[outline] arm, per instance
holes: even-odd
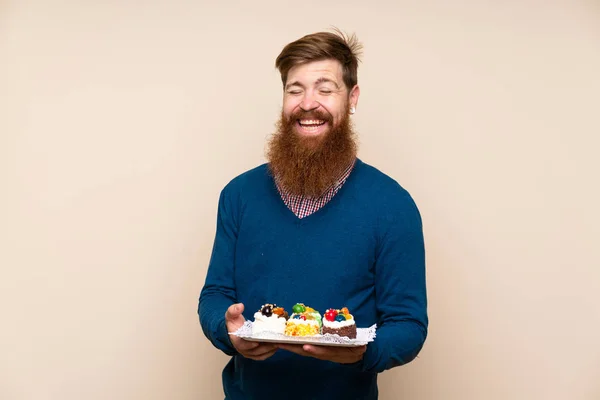
[[[233,214],[234,206],[230,193],[227,187],[221,192],[218,205],[216,233],[205,282],[200,294],[198,312],[201,326],[204,333],[214,346],[228,355],[233,355],[237,354],[228,334],[225,322],[225,314],[228,308],[237,301],[234,280],[234,255],[237,236],[237,222]]]
[[[363,358],[362,368],[367,371],[380,372],[412,361],[418,354],[422,348],[426,339],[428,326],[424,243],[421,217],[413,200],[407,192],[403,190],[398,201],[389,207],[393,212],[385,217],[382,222],[382,233],[375,266],[376,276],[376,299],[379,322],[375,341],[369,344]]]
[[[403,191],[395,204],[383,208],[392,212],[384,217],[382,222],[383,232],[380,238],[375,268],[376,272],[376,298],[379,321],[375,340],[366,346],[351,348],[303,345],[288,345],[278,344],[280,348],[302,355],[335,362],[370,372],[380,372],[412,361],[420,351],[426,338],[428,322],[425,277],[425,265],[424,244],[421,220],[417,207],[407,192]]]

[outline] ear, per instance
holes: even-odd
[[[358,103],[358,101],[360,94],[360,89],[358,85],[355,85],[352,89],[349,94],[349,108],[353,107],[356,108]]]

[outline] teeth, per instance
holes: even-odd
[[[309,127],[303,126],[303,129],[310,131],[316,131],[318,128],[318,126],[311,126]]]
[[[320,120],[300,120],[299,122],[303,125],[319,125],[324,123],[324,121]]]

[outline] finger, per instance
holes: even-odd
[[[366,352],[367,346],[365,345],[362,346],[353,347],[349,348],[351,351],[351,352],[357,355],[361,355]]]
[[[361,347],[357,348],[349,347],[351,348],[342,347],[320,346],[304,345],[303,349],[308,355],[318,359],[332,361],[342,363],[352,363],[361,359],[365,349]]]
[[[264,354],[276,351],[277,349],[275,346],[271,345],[261,345],[257,347],[244,352],[245,355],[254,357],[258,357],[264,355]]]
[[[241,338],[233,337],[232,341],[237,350],[241,352],[245,352],[249,350],[254,349],[260,346],[260,343],[251,341],[248,341]]]
[[[239,318],[242,314],[244,310],[244,306],[242,303],[238,303],[230,306],[227,310],[225,314],[225,317],[226,321],[234,321]]]
[[[303,348],[307,353],[318,355],[345,355],[350,354],[355,355],[359,355],[363,354],[366,350],[366,346],[348,347],[317,346],[309,345],[304,345]]]
[[[325,349],[320,349],[321,346],[315,346],[303,345],[305,346],[297,345],[285,345],[279,347],[283,349],[299,355],[307,357],[311,357],[323,360],[332,361],[336,362],[340,358],[338,354],[332,351]]]
[[[321,346],[303,345],[302,349],[307,355],[316,358],[324,360],[332,360],[340,358],[340,356],[343,356],[343,348],[333,348]]]
[[[279,348],[299,355],[304,356],[310,356],[310,354],[305,351],[301,345],[297,345],[279,344],[278,346]]]
[[[247,351],[246,353],[252,355],[259,355],[266,352],[276,349],[276,346],[268,344],[269,345],[265,344],[255,343],[259,345]]]
[[[247,357],[254,360],[261,361],[265,360],[273,355],[274,355],[277,350],[277,348],[273,349],[272,350],[260,355],[261,356],[255,356]]]

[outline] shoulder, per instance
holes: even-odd
[[[358,178],[360,186],[371,194],[376,194],[375,197],[385,200],[389,200],[407,198],[411,198],[411,196],[407,189],[394,178],[376,167],[361,160],[359,160],[357,165],[358,167],[357,171],[359,176]]]
[[[360,159],[357,162],[357,169],[360,173],[377,187],[381,188],[386,187],[392,189],[397,189],[401,187],[397,180],[396,180],[389,175],[378,168]]]
[[[368,197],[368,202],[373,205],[372,209],[376,211],[380,218],[386,220],[399,218],[397,217],[410,215],[420,220],[420,213],[413,197],[407,188],[402,185],[399,181],[378,168],[359,159],[358,170],[358,183],[360,192]]]
[[[264,189],[269,187],[271,181],[270,171],[267,164],[264,163],[239,174],[228,181],[221,190],[220,196],[221,201],[225,201],[231,204],[235,204],[242,205],[249,198],[263,194],[264,194]]]
[[[241,173],[233,178],[227,183],[223,189],[225,191],[231,191],[243,189],[248,186],[251,186],[263,183],[269,179],[270,173],[266,162],[251,169],[245,171]]]

